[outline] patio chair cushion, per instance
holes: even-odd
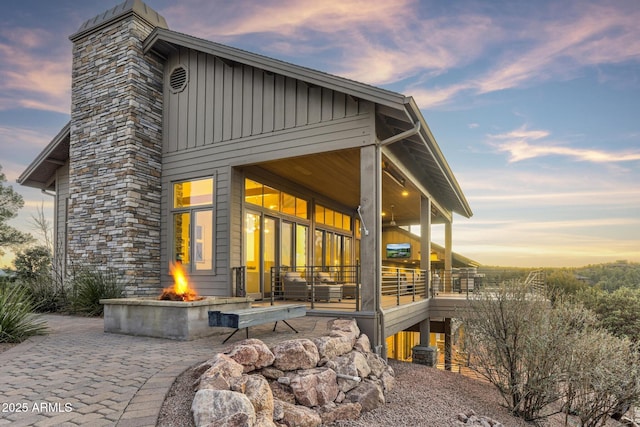
[[[334,284],[336,283],[329,272],[318,272],[316,276],[318,281],[321,283],[330,284]]]

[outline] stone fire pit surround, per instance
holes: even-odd
[[[283,341],[270,347],[259,339],[249,339],[237,342],[223,353],[219,353],[196,368],[199,378],[194,386],[197,391],[192,404],[192,411],[196,426],[225,425],[267,426],[292,425],[314,427],[341,419],[357,419],[363,411],[369,411],[385,403],[385,393],[393,388],[395,381],[393,369],[379,356],[371,351],[370,339],[360,332],[354,319],[336,319],[328,322],[328,335],[312,339],[298,339]]]
[[[247,309],[251,307],[252,298],[247,297],[206,297],[195,301],[177,301],[159,300],[155,298],[127,298],[107,299],[99,300],[104,306],[104,331],[110,333],[116,333],[139,336],[143,336],[181,340],[192,340],[222,333],[229,333],[232,329],[222,328],[210,328],[208,322],[208,311]]]

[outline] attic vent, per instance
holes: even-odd
[[[188,80],[188,70],[182,65],[177,65],[172,71],[169,77],[169,83],[172,93],[178,93],[184,90],[187,84]]]

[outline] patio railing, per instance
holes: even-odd
[[[278,300],[298,300],[310,303],[310,309],[323,308],[330,309],[334,308],[351,311],[360,311],[360,265],[353,266],[308,266],[296,268],[284,266],[272,267],[270,272],[271,288],[271,293],[267,296],[273,306]],[[295,272],[302,281],[306,282],[306,286],[297,284],[294,291],[291,284],[289,288],[285,282],[288,272]],[[341,302],[340,307],[330,303]]]
[[[546,289],[545,273],[543,270],[507,269],[491,269],[461,268],[450,270],[436,270],[432,271],[430,294],[432,298],[444,297],[463,296],[467,298],[475,292],[498,287],[501,283],[512,280],[519,280],[531,285],[535,292],[545,293]]]
[[[350,311],[361,311],[361,292],[360,265],[353,266],[307,266],[299,268],[294,268],[282,266],[270,268],[271,292],[265,297],[273,304],[285,300],[300,300],[309,303],[311,309],[336,309]],[[385,308],[407,304],[427,298],[427,270],[383,266],[382,271],[382,282],[381,287],[382,307]],[[307,288],[296,285],[296,292],[286,288],[285,277],[288,272],[295,272],[306,282]],[[338,301],[337,296],[340,291],[342,298]],[[335,285],[338,289],[327,288]]]
[[[387,308],[393,306],[398,306],[419,300],[427,298],[426,286],[427,270],[382,266],[382,281],[381,285],[382,301],[382,307]]]

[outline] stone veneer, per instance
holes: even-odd
[[[89,265],[113,269],[122,275],[128,295],[157,295],[160,287],[160,245],[163,65],[151,55],[143,55],[143,41],[155,27],[132,10],[72,36],[73,50],[70,158],[70,196],[68,210],[68,258],[72,269]]]

